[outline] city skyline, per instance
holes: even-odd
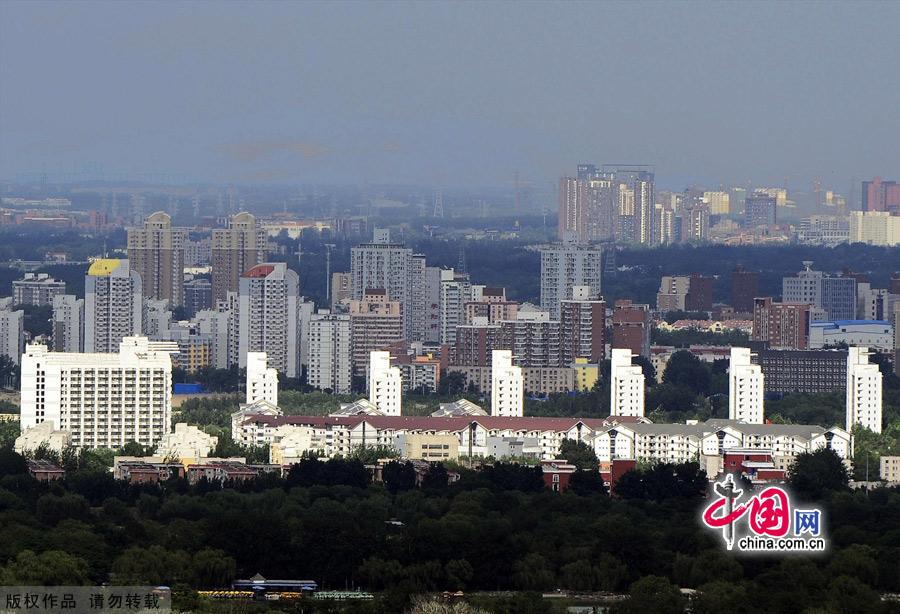
[[[890,58],[900,56],[900,44],[891,29],[900,9],[892,3],[725,6],[705,3],[578,5],[577,12],[552,5],[507,6],[499,4],[342,5],[232,4],[223,7],[95,4],[56,5],[7,2],[0,9],[0,87],[9,94],[0,97],[0,179],[65,173],[97,178],[170,178],[172,182],[271,183],[346,182],[350,168],[354,183],[466,186],[506,185],[516,173],[539,186],[552,184],[576,161],[653,163],[660,187],[693,184],[810,185],[815,179],[844,194],[861,178],[897,174],[900,88],[893,78]]]

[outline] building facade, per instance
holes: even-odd
[[[142,334],[143,302],[142,280],[138,272],[130,269],[128,260],[100,259],[95,261],[90,265],[85,279],[84,328],[84,351],[94,353],[107,353],[116,352],[124,338]]]
[[[141,276],[144,297],[158,300],[167,300],[171,306],[180,306],[184,304],[184,291],[183,287],[185,248],[188,239],[187,229],[173,228],[171,218],[166,212],[155,212],[146,219],[142,228],[128,228],[127,233],[127,250],[129,267]]]

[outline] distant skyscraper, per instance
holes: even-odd
[[[745,213],[744,218],[744,225],[748,228],[755,228],[758,226],[775,224],[777,221],[777,201],[776,197],[763,193],[758,192],[746,197],[744,209]]]
[[[414,288],[425,290],[423,283],[413,283],[413,271],[425,272],[413,267],[413,251],[399,243],[392,243],[389,230],[376,228],[372,243],[361,244],[351,249],[351,274],[353,281],[353,299],[361,300],[366,289],[381,288],[387,291],[388,299],[401,303],[404,319],[404,335],[409,339],[414,328],[419,328],[414,325],[416,316],[410,306],[418,302],[413,293]]]
[[[638,172],[634,183],[634,203],[636,219],[636,228],[637,232],[636,241],[643,245],[656,245],[654,230],[654,213],[655,209],[654,190],[654,173],[647,171]]]
[[[895,181],[883,181],[880,177],[875,177],[872,181],[862,181],[862,198],[861,209],[864,211],[888,211],[895,215],[900,215],[900,185]]]
[[[574,286],[588,286],[593,297],[601,295],[602,251],[598,248],[593,248],[573,243],[566,243],[541,249],[541,308],[549,312],[552,320],[560,320],[560,301],[572,298]]]
[[[243,212],[234,216],[229,220],[227,229],[213,229],[211,244],[213,300],[214,304],[221,300],[225,300],[228,292],[237,292],[241,275],[259,263],[265,262],[267,250],[267,232],[258,226],[255,217],[249,213]]]
[[[238,300],[238,358],[240,367],[246,367],[248,352],[266,352],[269,365],[290,378],[300,377],[299,356],[300,327],[299,308],[299,276],[284,263],[261,263],[250,269],[240,278]]]
[[[94,260],[89,268],[85,279],[84,328],[84,352],[116,353],[124,337],[140,336],[142,332],[143,299],[142,280],[138,272],[130,269],[128,260],[106,259]]]
[[[352,376],[351,351],[351,315],[329,313],[326,309],[310,316],[308,336],[309,348],[309,363],[307,377],[309,385],[320,390],[330,390],[337,394],[347,394],[351,392]]]
[[[703,198],[708,205],[710,214],[715,215],[728,215],[731,213],[730,204],[730,196],[728,192],[724,191],[707,191],[703,193]]]
[[[183,286],[185,248],[188,238],[187,229],[172,229],[171,216],[163,212],[155,212],[148,217],[142,228],[129,228],[127,232],[127,245],[128,261],[132,270],[137,271],[141,277],[144,297],[153,299],[168,300],[171,306],[180,306],[184,304]]]

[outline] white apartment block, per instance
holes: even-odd
[[[260,263],[241,275],[240,279],[237,311],[238,333],[238,365],[243,368],[247,366],[247,353],[252,352],[265,352],[271,365],[288,378],[300,377],[299,354],[300,347],[299,286],[299,276],[284,263]]]
[[[58,295],[53,298],[52,334],[52,350],[56,352],[71,352],[76,353],[84,350],[84,316],[85,304],[84,299],[79,299],[74,295]]]
[[[142,282],[137,271],[130,270],[128,260],[100,259],[94,261],[89,268],[85,280],[85,302],[84,351],[92,353],[115,353],[124,338],[142,334],[143,301]]]
[[[578,286],[589,286],[592,297],[601,295],[602,250],[570,242],[541,249],[541,290],[540,305],[542,309],[549,311],[551,320],[560,320],[560,301],[573,298],[573,287]]]
[[[866,347],[848,347],[847,370],[846,405],[846,427],[849,431],[855,424],[859,424],[879,434],[882,430],[882,375],[877,364],[869,363],[869,357],[870,353]]]
[[[310,385],[320,390],[329,390],[337,394],[347,394],[351,391],[352,379],[351,328],[351,316],[342,314],[333,314],[326,310],[321,310],[310,317],[308,332],[309,354],[309,363],[307,373],[307,380]]]
[[[523,417],[524,412],[524,380],[521,366],[513,366],[512,352],[508,350],[492,350],[491,377],[491,416]]]
[[[155,340],[162,340],[167,338],[167,335],[172,323],[172,313],[167,299],[153,299],[145,298],[143,302],[142,325],[143,330],[141,334]]]
[[[764,377],[760,366],[751,363],[751,353],[749,348],[732,347],[730,351],[729,376],[729,419],[740,421],[750,424],[764,424]]]
[[[900,217],[891,215],[888,211],[851,211],[850,216],[850,235],[849,239],[851,243],[864,243],[879,246],[893,246],[900,245]]]
[[[45,273],[25,273],[23,279],[13,281],[13,303],[17,305],[25,304],[38,306],[51,305],[56,296],[65,294],[65,282],[54,279]]]
[[[880,456],[880,479],[891,483],[896,483],[900,482],[900,456]]]
[[[152,342],[144,337],[127,337],[121,342],[118,353],[79,353],[49,352],[45,345],[29,345],[23,356],[21,384],[21,425],[23,431],[48,420],[71,434],[72,446],[88,448],[118,448],[133,440],[143,445],[156,445],[170,429],[172,400],[171,356],[178,348],[173,344]]]
[[[645,412],[645,378],[641,366],[632,364],[633,355],[629,349],[614,348],[611,355],[611,389],[610,412],[612,416],[620,416],[643,417]]]
[[[367,376],[369,391],[369,401],[379,409],[385,416],[399,416],[402,412],[402,377],[400,368],[390,366],[390,353],[385,351],[371,351]]]
[[[10,309],[12,300],[8,298],[3,300],[3,304],[0,308],[0,355],[7,355],[14,364],[20,364],[20,360],[24,345],[24,311],[20,310],[14,311]]]
[[[259,400],[263,400],[275,406],[278,406],[278,373],[276,369],[267,366],[267,356],[265,352],[249,352],[247,356],[246,379],[246,403],[251,404]]]

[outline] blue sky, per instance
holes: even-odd
[[[22,3],[0,2],[0,179],[35,171],[64,172],[88,167],[119,175],[166,174],[213,182],[303,182],[503,185],[517,169],[524,179],[545,184],[583,161],[655,164],[660,183],[698,181],[809,184],[815,177],[845,193],[852,177],[900,176],[900,3],[733,3],[505,3],[379,2],[291,3]]]

